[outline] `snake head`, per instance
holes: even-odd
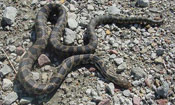
[[[127,89],[131,87],[131,82],[130,84],[129,80],[122,76],[118,74],[115,74],[115,76],[111,76],[112,80],[113,83],[122,88],[123,88]]]

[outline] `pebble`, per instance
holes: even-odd
[[[38,72],[32,72],[33,78],[35,80],[39,80],[40,76]]]
[[[73,30],[77,28],[78,26],[78,24],[76,20],[71,18],[68,19],[68,24],[69,28]]]
[[[141,7],[148,7],[149,5],[149,0],[137,0],[137,5]]]
[[[117,67],[117,72],[121,72],[126,69],[127,69],[127,65],[126,62],[124,62]]]
[[[131,74],[135,77],[133,78],[137,80],[140,79],[146,77],[147,74],[145,72],[142,68],[139,67],[135,67],[131,69]]]
[[[138,80],[136,80],[132,82],[132,85],[135,86],[139,86],[142,82]]]
[[[24,49],[20,46],[16,48],[16,54],[20,56],[25,52],[25,49]]]
[[[21,98],[19,103],[21,104],[19,105],[23,105],[30,104],[32,102],[33,98],[29,97],[23,97]]]
[[[111,56],[110,54],[110,59],[113,59],[117,57],[115,56],[117,55],[113,54]]]
[[[12,70],[8,65],[4,64],[3,64],[1,69],[0,67],[0,77],[3,77],[12,71]],[[0,65],[1,67],[1,63]]]
[[[45,54],[41,54],[38,59],[38,63],[41,68],[43,66],[50,63],[51,61],[50,60]]]
[[[117,65],[119,65],[123,63],[123,58],[115,58],[114,61]]]
[[[17,13],[17,9],[13,7],[6,7],[3,14],[3,23],[4,21],[6,25],[12,25],[14,23]]]
[[[106,90],[113,96],[114,95],[114,91],[115,87],[113,83],[109,83],[106,87]]]
[[[9,90],[11,87],[12,89],[13,83],[11,80],[7,79],[3,79],[3,81],[2,85],[3,83],[2,88],[4,90]]]
[[[111,105],[110,100],[111,99],[105,99],[101,101],[100,101],[98,105]]]
[[[159,57],[155,59],[155,63],[159,63],[163,64],[164,63],[164,59],[160,56]]]
[[[9,48],[9,50],[11,53],[16,51],[16,47],[14,45],[10,45]]]
[[[88,6],[87,4],[87,9],[91,11],[95,9],[94,8],[93,6],[89,4]]]
[[[153,52],[152,54],[151,52],[151,58],[154,59],[158,56],[155,55],[157,54]]]
[[[124,96],[129,97],[130,95],[130,90],[124,90],[123,93]]]
[[[74,5],[72,4],[70,4],[69,7],[71,12],[77,11],[76,10],[76,9]]]
[[[168,100],[166,99],[160,99],[155,101],[159,104],[157,105],[168,105],[167,102],[168,104]]]
[[[133,105],[140,105],[140,101],[141,101],[140,97],[138,97],[134,96],[133,99]]]
[[[157,56],[162,56],[164,54],[164,50],[162,49],[157,49],[156,52]]]
[[[110,6],[108,9],[108,13],[112,15],[120,15],[120,11],[122,11],[115,6]]]
[[[41,76],[43,84],[44,82],[45,84],[48,79],[48,74],[46,73],[42,73],[42,76]]]
[[[76,33],[70,29],[69,28],[65,28],[64,42],[66,45],[69,45],[74,43],[76,37]]]
[[[7,96],[5,96],[3,103],[7,105],[11,105],[12,103],[18,99],[18,96],[16,92],[10,92],[12,93],[8,93]]]
[[[86,93],[89,97],[91,94],[92,89],[87,89],[86,92]]]
[[[157,95],[164,98],[167,97],[169,89],[169,84],[168,83],[164,81],[162,86],[158,88],[157,89],[156,91]]]
[[[38,3],[38,0],[32,0],[31,4],[33,5]]]

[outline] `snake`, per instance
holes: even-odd
[[[55,90],[60,86],[66,77],[72,70],[74,68],[79,65],[80,65],[84,62],[90,63],[91,62],[96,67],[98,72],[106,79],[111,82],[125,89],[126,88],[130,88],[131,84],[129,80],[118,74],[112,75],[108,74],[106,65],[102,59],[93,53],[94,53],[97,47],[98,41],[97,37],[95,34],[95,29],[98,25],[105,24],[109,24],[113,23],[118,24],[129,24],[138,23],[155,24],[159,25],[162,24],[162,21],[147,19],[149,18],[141,18],[137,17],[123,18],[111,15],[104,15],[93,18],[89,23],[87,27],[88,36],[87,38],[88,42],[86,45],[82,46],[75,46],[65,45],[61,43],[60,39],[63,34],[65,28],[67,24],[67,18],[68,18],[66,10],[64,6],[60,4],[47,4],[41,8],[37,14],[35,21],[35,28],[36,36],[37,36],[36,40],[30,48],[29,46],[29,48],[20,61],[19,66],[17,77],[21,85],[23,86],[27,93],[31,94],[40,95],[52,93]],[[66,58],[58,67],[58,68],[55,73],[51,76],[48,82],[49,83],[41,83],[33,79],[33,77],[31,71],[32,70],[34,65],[38,58],[43,52],[46,48],[48,44],[49,42],[57,53],[58,52],[68,53],[72,54],[71,56]],[[57,15],[58,17],[50,34],[48,36],[47,23],[47,22],[49,18],[53,13]]]

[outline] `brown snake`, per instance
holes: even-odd
[[[89,43],[87,45],[83,46],[68,46],[61,44],[60,39],[63,33],[65,27],[67,23],[67,15],[66,11],[62,5],[58,4],[49,4],[41,8],[36,17],[35,30],[37,35],[37,39],[35,43],[29,49],[22,59],[19,66],[18,77],[18,79],[28,93],[41,95],[42,94],[51,93],[51,92],[59,87],[67,75],[75,66],[79,65],[84,61],[89,61],[93,62],[93,63],[102,76],[106,79],[123,88],[129,88],[131,85],[127,79],[119,75],[115,76],[110,75],[106,72],[107,70],[103,61],[96,56],[90,53],[93,53],[97,47],[97,41],[98,43],[97,37],[95,34],[95,27],[101,24],[109,24],[113,23],[118,24],[126,24],[139,23],[154,24],[158,24],[158,25],[162,23],[162,21],[156,21],[144,18],[120,18],[116,16],[106,15],[97,17],[91,20],[87,28],[88,36]],[[48,44],[48,40],[49,41],[56,51],[59,52],[68,53],[74,56],[72,56],[65,59],[59,67],[56,74],[53,74],[48,83],[37,83],[32,77],[31,69],[32,69],[35,62],[45,49]],[[46,24],[47,20],[49,17],[51,12],[54,12],[59,16],[55,25],[50,35],[47,35]]]

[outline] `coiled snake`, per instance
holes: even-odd
[[[115,76],[110,76],[112,75],[107,74],[105,65],[103,61],[96,56],[92,54],[95,50],[97,46],[97,37],[95,34],[95,27],[101,24],[108,24],[112,23],[121,24],[125,23],[129,24],[134,23],[143,23],[145,22],[149,24],[158,24],[158,25],[162,23],[162,21],[156,21],[144,18],[119,18],[116,16],[106,15],[97,17],[91,20],[90,23],[87,28],[88,32],[88,38],[89,42],[87,45],[83,46],[68,46],[61,44],[60,39],[64,29],[67,23],[67,15],[66,11],[62,5],[58,4],[49,4],[41,8],[36,17],[35,30],[37,35],[37,39],[35,43],[29,49],[22,59],[19,65],[18,78],[18,79],[28,93],[37,94],[39,95],[49,93],[58,88],[61,84],[66,76],[72,69],[74,67],[81,64],[84,61],[91,61],[97,68],[97,69],[101,74],[103,76],[108,80],[114,83],[123,88],[127,88],[131,86],[127,79],[119,75]],[[31,70],[34,64],[37,59],[42,53],[43,51],[46,47],[48,43],[48,39],[49,40],[51,44],[58,52],[69,53],[73,54],[73,56],[69,57],[63,61],[58,70],[57,69],[57,74],[53,74],[51,78],[49,83],[38,83],[33,78],[32,80],[32,75]],[[46,24],[48,17],[51,12],[56,12],[56,13],[59,17],[50,35],[47,35]]]

